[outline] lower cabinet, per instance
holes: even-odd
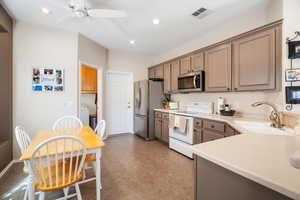
[[[197,144],[211,141],[239,134],[239,132],[234,129],[226,123],[212,120],[210,120],[195,118],[194,121],[194,144]]]
[[[202,130],[202,142],[207,142],[219,139],[224,138],[224,135],[223,135],[219,133],[214,131],[207,130],[203,129],[205,130]]]
[[[237,174],[214,163],[208,160],[198,156],[194,156],[194,168],[195,196],[194,200],[291,200],[291,199],[275,191],[253,181]]]
[[[155,137],[159,139],[162,137],[162,119],[160,118],[155,118]]]
[[[164,142],[169,143],[169,119],[168,115],[166,116],[163,115],[162,124],[162,135],[161,140]]]
[[[169,114],[165,113],[157,112],[156,110],[155,115],[155,136],[157,139],[166,143],[169,143]]]

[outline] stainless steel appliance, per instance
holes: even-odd
[[[198,73],[192,73],[188,74],[178,77],[178,90],[181,92],[187,92],[200,91],[204,91],[204,71],[202,71]]]
[[[142,81],[138,81],[134,83],[134,100],[135,104],[134,113],[134,133],[148,140],[154,139],[154,108],[161,108],[162,106],[161,102],[164,97],[163,90],[163,82],[160,81],[144,80]]]

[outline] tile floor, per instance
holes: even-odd
[[[193,167],[193,161],[171,150],[165,145],[157,141],[153,141],[147,142],[136,136],[129,134],[125,134],[111,137],[106,141],[107,145],[103,150],[102,169],[102,180],[103,188],[101,198],[103,200],[193,200],[194,192]],[[0,179],[0,199],[8,200],[23,199],[24,190],[22,190],[22,184],[26,183],[26,176],[22,174],[23,163],[17,163],[11,168],[7,174]],[[80,185],[81,192],[84,200],[91,200],[95,199],[95,182],[92,182]],[[48,193],[45,199],[54,199],[62,196],[61,191],[53,193]]]

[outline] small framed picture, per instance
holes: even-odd
[[[300,68],[296,68],[298,69],[290,69],[286,70],[286,81],[289,82],[296,81],[300,81]]]
[[[289,59],[295,59],[300,58],[300,41],[292,41],[288,42],[289,55],[288,56]]]

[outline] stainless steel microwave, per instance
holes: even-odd
[[[181,92],[189,92],[204,91],[205,87],[204,86],[204,71],[200,71],[199,73],[185,74],[187,75],[179,76],[178,79],[178,91]]]

